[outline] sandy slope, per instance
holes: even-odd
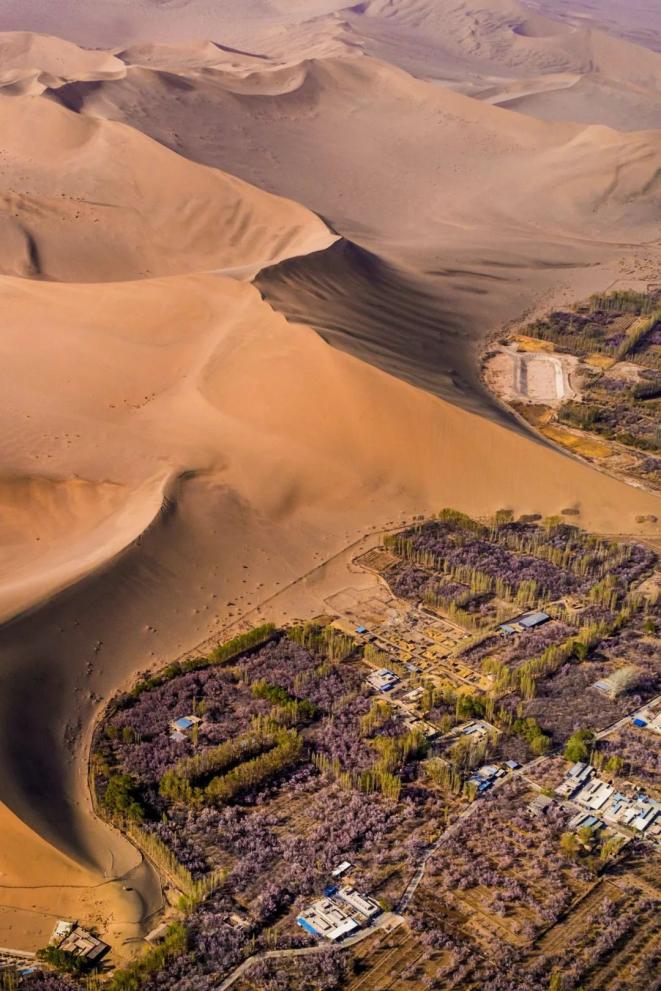
[[[164,496],[162,478],[148,479],[133,490],[117,483],[105,482],[92,483],[76,476],[60,479],[34,474],[26,476],[0,478],[0,621],[11,617],[65,587],[111,559],[142,533],[160,511]]]
[[[611,531],[654,533],[635,517],[659,515],[659,499],[602,476],[512,427],[480,388],[474,350],[484,334],[544,297],[569,300],[622,279],[621,259],[641,274],[658,272],[660,133],[634,129],[648,121],[659,79],[657,54],[531,16],[511,0],[366,2],[346,11],[334,0],[154,3],[0,0],[0,28],[32,28],[115,49],[91,51],[24,33],[0,37],[0,296],[3,318],[0,340],[0,616],[36,607],[0,629],[0,797],[38,836],[3,810],[0,879],[12,887],[0,900],[0,944],[37,945],[55,913],[79,914],[124,938],[159,904],[153,876],[88,887],[132,868],[135,854],[90,816],[84,781],[90,727],[101,702],[145,665],[165,661],[248,613],[285,619],[322,610],[324,596],[347,577],[344,565],[310,572],[369,528],[452,503],[483,514],[500,507],[548,513],[576,506],[583,524]],[[602,100],[589,87],[615,87],[632,132],[534,119],[493,105],[502,99],[547,100],[531,109],[544,117],[561,84],[573,107],[597,105],[586,123],[602,120]]]
[[[526,0],[529,6],[555,18],[561,18],[571,24],[592,25],[656,51],[661,51],[661,9],[655,0],[629,0],[624,4],[619,0]]]
[[[98,823],[94,824],[95,836],[99,849],[112,850],[112,859],[107,860],[112,876],[105,877],[88,869],[56,850],[31,830],[5,806],[0,803],[0,828],[2,835],[2,854],[0,862],[0,932],[3,946],[30,951],[46,945],[58,919],[80,916],[106,934],[113,944],[115,959],[120,960],[130,956],[136,940],[144,930],[144,922],[162,907],[163,901],[158,880],[136,851],[118,835]]]
[[[89,282],[242,266],[251,271],[286,256],[325,246],[334,240],[323,223],[300,207],[246,186],[240,180],[190,163],[122,125],[80,116],[38,96],[2,97],[0,89],[0,130],[3,135],[0,165],[0,270],[10,274]]]
[[[208,68],[196,75],[187,65],[176,78],[190,80],[191,89],[183,89],[173,75],[143,67],[130,69],[125,79],[92,88],[80,86],[56,94],[85,114],[123,119],[189,158],[230,171],[261,187],[298,200],[328,220],[333,228],[405,272],[396,275],[397,285],[375,265],[363,266],[364,256],[347,260],[341,249],[284,264],[279,271],[285,281],[295,281],[298,298],[283,310],[333,333],[350,350],[403,377],[448,395],[447,387],[463,383],[475,367],[466,345],[500,323],[515,318],[537,293],[556,283],[561,271],[610,260],[628,243],[657,240],[661,132],[622,134],[603,127],[541,123],[415,78],[399,69],[364,56],[318,59],[288,67],[256,66],[250,72]],[[372,308],[373,322],[356,326],[355,295]],[[318,302],[331,298],[330,320],[320,318]],[[389,300],[384,321],[379,306],[384,292]],[[411,343],[410,320],[415,311],[416,343]],[[316,305],[301,307],[309,289]],[[280,299],[269,277],[269,299]]]
[[[207,70],[190,89],[181,89],[173,78],[145,69],[130,70],[125,79],[93,87],[77,86],[76,107],[93,116],[111,116],[130,123],[190,158],[233,172],[258,185],[297,198],[328,219],[345,235],[356,238],[363,230],[387,238],[429,243],[470,236],[474,229],[497,225],[507,238],[532,232],[541,243],[554,237],[624,242],[628,237],[656,239],[656,216],[650,217],[647,202],[658,194],[656,172],[661,152],[661,136],[655,132],[622,135],[606,128],[544,123],[510,113],[413,77],[390,65],[361,56],[313,60],[299,65],[295,70],[252,69],[250,91],[237,92],[234,73]],[[269,156],[258,153],[266,145]]]

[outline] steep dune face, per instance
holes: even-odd
[[[76,581],[113,558],[150,525],[161,508],[163,500],[163,479],[147,480],[133,492],[116,483],[102,482],[92,483],[77,477],[56,479],[45,476],[0,478],[0,621],[10,618]]]
[[[126,126],[77,115],[57,104],[37,97],[0,98],[0,129],[4,135],[0,167],[0,270],[9,274],[82,282],[147,277],[160,274],[228,268],[254,270],[287,256],[328,245],[334,239],[323,223],[303,208],[246,186],[238,179],[189,163]]]

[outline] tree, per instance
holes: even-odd
[[[549,991],[564,991],[565,984],[562,973],[560,971],[554,970],[551,976],[549,984]]]
[[[619,836],[613,836],[603,842],[599,855],[601,860],[605,862],[612,858],[614,858],[622,847],[624,840]]]
[[[86,963],[85,959],[69,951],[64,950],[52,945],[50,945],[38,951],[37,958],[50,965],[60,972],[75,975],[82,975],[86,969]]]
[[[620,773],[624,765],[624,761],[622,757],[618,755],[612,755],[606,762],[604,770],[610,775],[616,776]]]
[[[588,826],[583,826],[578,829],[577,835],[579,840],[584,847],[589,848],[591,847],[594,839],[594,833],[592,827]]]
[[[579,842],[575,834],[571,832],[564,832],[560,838],[560,847],[563,853],[568,857],[573,858],[578,854],[579,848]]]
[[[118,774],[111,777],[108,782],[103,801],[107,809],[113,814],[138,822],[144,820],[144,810],[138,799],[136,780],[130,774]]]
[[[594,733],[588,729],[577,730],[567,741],[564,753],[565,759],[574,762],[585,761],[588,757],[590,745],[594,738]]]

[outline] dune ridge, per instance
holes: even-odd
[[[107,482],[93,483],[78,477],[58,479],[34,475],[0,478],[0,576],[0,622],[12,618],[27,609],[34,609],[39,603],[93,571],[105,566],[149,528],[163,507],[169,479],[149,479],[132,491],[116,483]]]
[[[31,96],[0,98],[0,127],[5,135],[0,163],[0,221],[3,235],[0,253],[0,270],[8,274],[68,281],[91,282],[233,267],[251,272],[274,261],[333,243],[334,237],[323,222],[298,205],[246,186],[241,180],[186,161],[125,125],[77,115],[52,101]],[[55,176],[49,163],[55,159],[61,164]]]

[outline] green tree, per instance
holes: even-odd
[[[560,838],[560,847],[565,856],[573,858],[578,854],[580,845],[578,839],[574,833],[570,832],[564,832]]]
[[[592,827],[588,826],[581,826],[577,832],[577,835],[580,842],[584,847],[590,848],[594,839],[594,833]]]
[[[131,775],[127,774],[112,775],[109,780],[103,800],[105,806],[110,813],[138,822],[144,820],[144,810],[139,800],[137,783]]]
[[[87,967],[85,959],[69,951],[63,950],[55,946],[50,945],[36,952],[38,959],[43,961],[62,973],[70,974],[78,976],[83,974]]]
[[[585,761],[589,754],[591,744],[594,739],[594,733],[588,729],[583,729],[575,732],[569,739],[566,744],[564,753],[565,759],[574,762]]]
[[[609,775],[617,776],[621,771],[625,762],[622,757],[618,755],[612,755],[607,761],[605,765],[605,770]]]

